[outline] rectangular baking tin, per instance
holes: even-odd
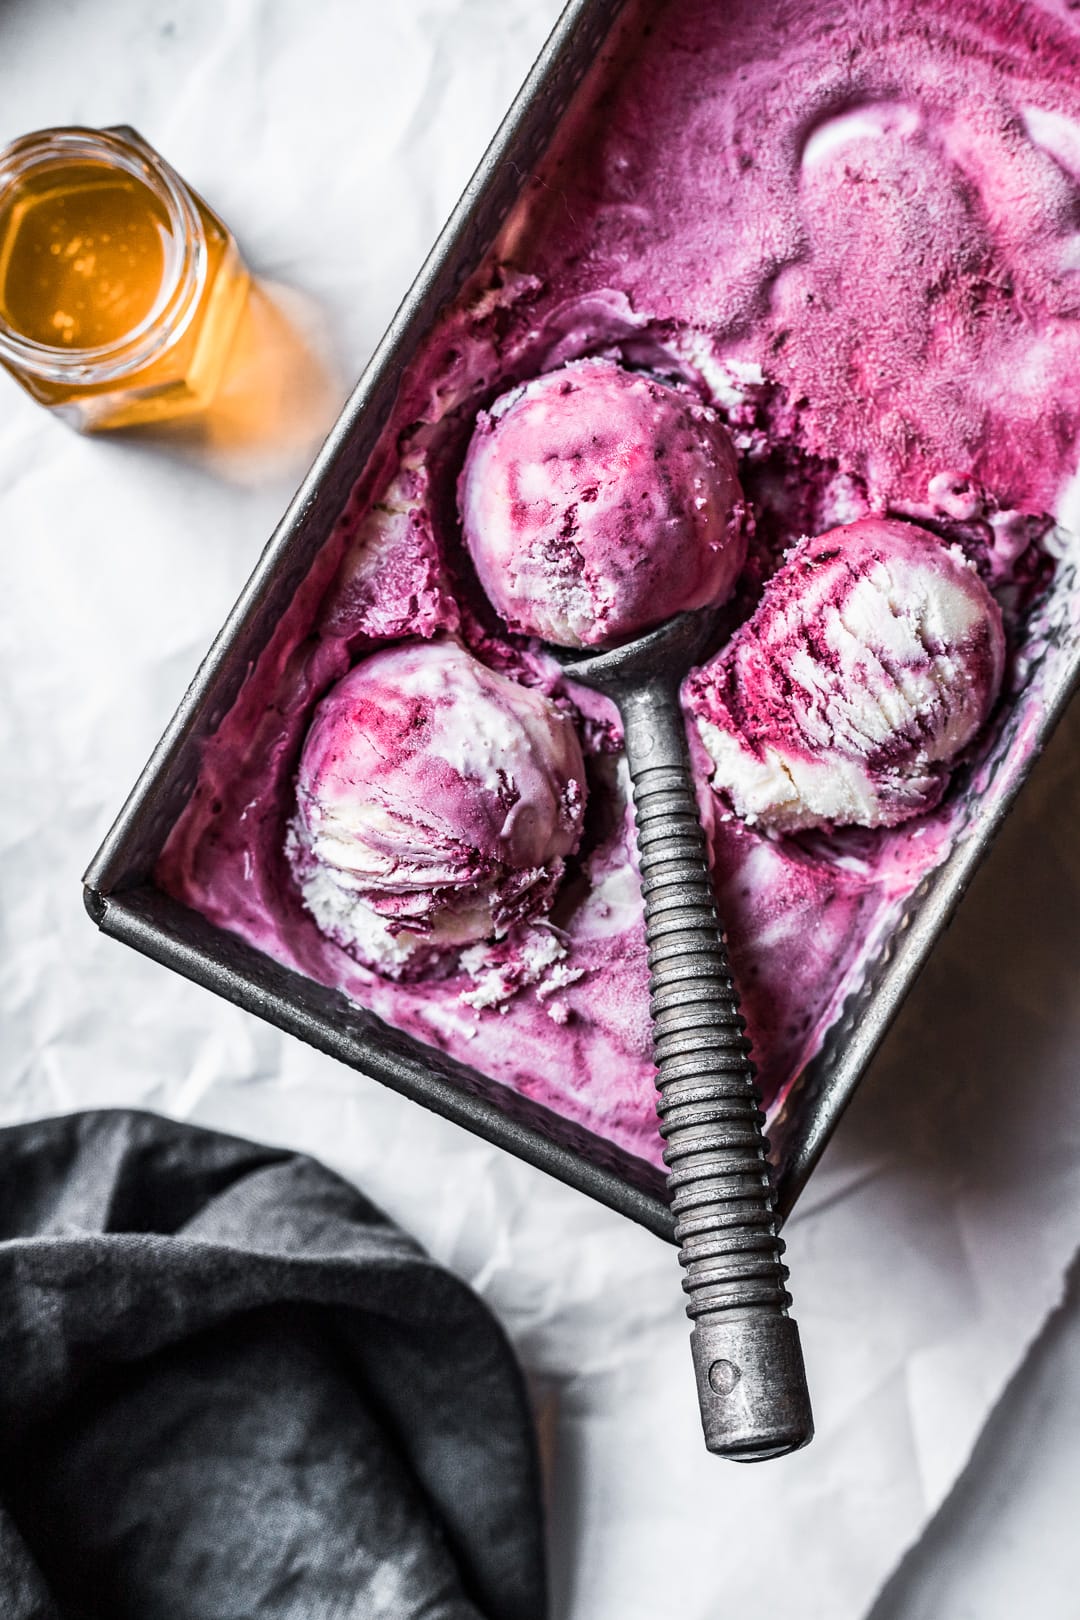
[[[158,855],[198,777],[201,743],[215,731],[338,517],[389,416],[400,378],[436,317],[478,265],[545,150],[579,83],[599,52],[624,0],[570,0],[539,58],[174,716],[84,879],[87,909],[102,930],[234,1002],[670,1238],[672,1229],[661,1172],[464,1065],[387,1025],[343,996],[297,974],[173,900],[152,882]],[[1027,738],[1036,744],[1004,794],[982,815],[977,802],[949,858],[915,891],[897,926],[769,1127],[780,1209],[788,1214],[938,933],[944,926],[1080,675],[1080,634],[1064,645],[1068,615],[1061,615],[1054,645],[1055,665]],[[1026,708],[1021,701],[1014,709],[1007,732],[1014,737]]]

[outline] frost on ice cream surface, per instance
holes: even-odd
[[[1000,611],[970,561],[915,524],[870,518],[800,543],[769,582],[757,610],[724,651],[691,678],[687,697],[711,766],[711,783],[746,821],[783,831],[834,825],[893,826],[938,804],[946,785],[950,763],[977,735],[999,694],[1006,649]]]

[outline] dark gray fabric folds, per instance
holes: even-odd
[[[541,1620],[546,1611],[538,1481],[531,1421],[519,1370],[498,1323],[463,1283],[439,1267],[356,1190],[313,1160],[140,1114],[111,1112],[64,1117],[0,1131],[0,1615],[5,1620],[486,1620]]]

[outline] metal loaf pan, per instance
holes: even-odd
[[[388,1026],[340,994],[298,975],[179,904],[155,885],[152,874],[170,829],[195,787],[202,742],[214,733],[337,519],[388,421],[401,376],[439,313],[477,266],[548,145],[577,87],[602,47],[624,0],[571,0],[208,655],[84,879],[87,910],[105,932],[602,1201],[669,1239],[672,1225],[660,1172],[461,1063]],[[769,1127],[781,1212],[789,1213],[877,1046],[1080,676],[1080,629],[1069,621],[1068,599],[1077,582],[1063,567],[1045,610],[1026,690],[1003,718],[980,773],[963,788],[966,815],[951,855],[913,894],[895,930],[871,959],[818,1056],[801,1075]]]

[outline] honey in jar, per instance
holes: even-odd
[[[205,408],[217,389],[249,287],[249,278],[228,228],[135,131],[125,127],[99,131],[77,128],[54,129],[26,136],[0,153],[0,362],[33,397],[87,431],[161,421]]]

